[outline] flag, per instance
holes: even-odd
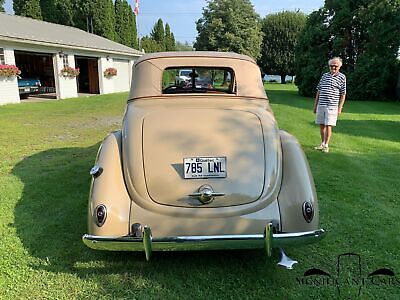
[[[139,0],[135,0],[134,12],[136,15],[137,16],[139,12]]]

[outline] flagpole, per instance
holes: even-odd
[[[135,0],[135,4],[134,11],[136,18],[136,26],[138,42],[139,51],[142,52],[141,45],[141,41],[139,27],[139,20],[138,16],[139,12],[139,0]]]

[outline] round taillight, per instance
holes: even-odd
[[[96,207],[94,212],[94,216],[97,226],[101,227],[104,223],[106,219],[107,215],[107,211],[105,205],[101,204]]]
[[[308,223],[310,223],[312,220],[314,216],[314,209],[312,203],[308,202],[304,202],[302,206],[302,208],[303,216]]]
[[[95,167],[94,165],[90,171],[90,175],[91,175],[95,178],[99,176],[100,176],[103,171],[103,168],[99,166],[95,165]]]

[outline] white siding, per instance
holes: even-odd
[[[114,92],[116,92],[129,91],[130,87],[130,61],[128,60],[120,60],[114,59],[114,66],[117,70],[117,74],[114,78]]]
[[[16,77],[5,78],[1,77],[0,78],[0,105],[10,103],[19,103],[20,101],[18,89],[18,82]],[[0,48],[4,49],[4,54],[5,64],[14,65],[15,65],[15,63],[14,50],[9,48],[4,48],[0,44]]]
[[[77,85],[76,78],[65,77],[61,75],[61,71],[64,67],[63,63],[63,59],[59,57],[56,53],[53,57],[54,73],[56,83],[57,99],[73,98],[78,96],[77,89]],[[75,68],[75,61],[74,56],[70,53],[66,53],[68,56],[68,60],[69,66]]]
[[[113,77],[109,78],[104,77],[104,71],[108,68],[113,67],[113,61],[110,57],[108,60],[104,57],[101,57],[98,62],[99,80],[100,94],[106,94],[113,93],[114,91],[114,81]]]

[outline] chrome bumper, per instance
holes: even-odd
[[[264,234],[236,235],[187,236],[180,236],[157,238],[152,238],[151,229],[146,226],[142,229],[142,238],[128,236],[118,237],[111,237],[95,236],[86,234],[82,237],[84,244],[90,248],[98,250],[121,251],[145,251],[146,259],[149,260],[153,251],[196,250],[212,250],[235,249],[265,249],[268,256],[271,256],[272,248],[278,248],[293,245],[306,244],[316,242],[325,237],[325,231],[321,229],[313,231],[290,233],[272,233],[272,224],[267,224]]]

